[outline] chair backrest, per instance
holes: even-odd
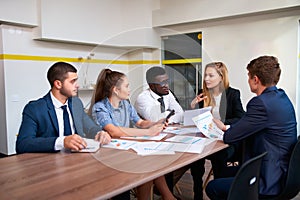
[[[299,138],[292,152],[291,157],[289,163],[289,167],[288,169],[286,182],[284,187],[282,191],[275,199],[282,200],[295,198],[294,197],[299,193],[300,189],[300,141]]]
[[[228,199],[229,200],[258,200],[259,187],[260,171],[262,159],[267,153],[268,152],[265,152],[245,162],[241,167],[237,173],[234,179],[229,192]]]

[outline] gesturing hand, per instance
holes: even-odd
[[[205,94],[203,93],[202,93],[198,95],[192,100],[191,104],[191,108],[194,109],[197,103],[198,103],[202,101],[208,97],[203,95]]]

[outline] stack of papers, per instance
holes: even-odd
[[[114,139],[109,144],[103,145],[103,147],[124,150],[132,149],[137,152],[138,155],[168,155],[173,154],[176,152],[178,152],[201,153],[205,146],[214,140],[206,138],[197,137],[189,136],[175,136],[172,138],[174,139],[170,138],[165,142],[157,142],[153,141],[149,142],[142,142],[130,140]]]

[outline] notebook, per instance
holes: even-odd
[[[206,111],[210,111],[212,107],[210,106],[208,107],[207,107],[199,109],[188,110],[184,111],[184,121],[183,125],[186,126],[188,126],[195,125],[195,124],[192,119],[194,117],[206,112]]]

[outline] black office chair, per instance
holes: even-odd
[[[268,200],[286,200],[294,198],[299,192],[300,190],[300,141],[299,138],[294,148],[290,159],[286,182],[282,191],[278,196],[272,198],[268,198]]]
[[[245,162],[238,171],[233,181],[230,189],[229,194],[227,199],[230,200],[258,200],[259,187],[260,171],[262,159],[267,153],[268,152],[265,152]]]

